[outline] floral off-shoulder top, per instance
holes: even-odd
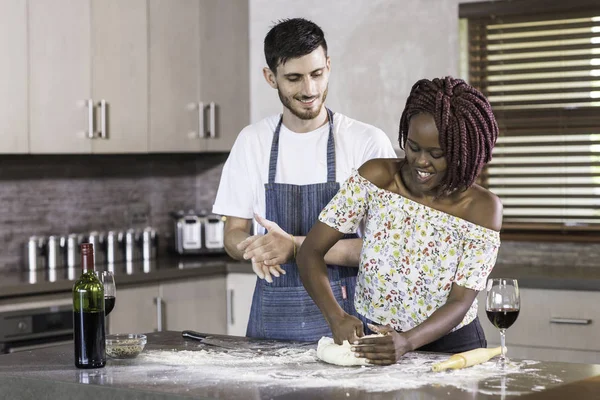
[[[366,218],[354,304],[357,312],[377,323],[384,325],[388,324],[398,331],[406,331],[422,323],[435,311],[446,303],[453,282],[461,286],[479,291],[485,288],[487,278],[495,263],[500,243],[499,233],[457,217],[421,204],[395,193],[379,188],[354,170],[351,175],[319,216],[319,220],[342,233],[355,233],[362,219]],[[459,329],[473,321],[477,315],[477,300],[475,300],[462,321],[453,330]]]

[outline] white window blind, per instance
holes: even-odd
[[[482,178],[489,188],[500,197],[504,205],[504,226],[516,229],[562,229],[569,227],[586,230],[600,228],[600,0],[597,6],[569,12],[527,12],[527,7],[504,15],[493,14],[468,16],[468,81],[488,96],[499,125],[500,135],[491,161]]]

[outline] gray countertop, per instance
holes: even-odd
[[[139,261],[127,264],[114,264],[115,278],[119,287],[149,284],[168,280],[183,279],[220,274],[224,275],[232,272],[253,273],[249,263],[234,260],[224,254],[215,256],[179,257],[162,258],[148,262]],[[512,277],[518,279],[521,287],[551,289],[600,291],[600,268],[569,266],[560,267],[550,266],[543,267],[526,265],[518,266],[498,263],[492,272],[491,277]],[[75,279],[80,274],[79,270],[58,269],[52,272],[46,271],[36,271],[31,273],[27,271],[0,272],[0,300],[18,297],[52,293],[62,293],[70,291]],[[107,268],[100,265],[99,269]]]
[[[127,360],[108,359],[105,369],[79,370],[74,367],[72,345],[68,344],[25,352],[0,356],[0,398],[38,399],[43,398],[78,399],[169,399],[192,398],[243,399],[445,399],[509,399],[530,393],[548,394],[563,385],[600,375],[600,365],[574,364],[525,360],[512,360],[511,366],[505,371],[499,370],[492,361],[466,369],[436,373],[430,371],[431,363],[446,359],[449,355],[429,353],[408,353],[399,363],[392,366],[340,367],[326,364],[315,358],[315,343],[252,340],[229,336],[214,336],[232,348],[217,347],[182,338],[180,332],[148,333],[148,343],[143,353],[135,359]],[[574,383],[574,398],[581,399],[590,398],[577,395],[578,383]]]

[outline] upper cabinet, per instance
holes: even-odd
[[[30,67],[30,153],[90,153],[147,152],[147,57],[146,0],[132,0],[125,3],[118,0],[55,0],[51,1],[31,0],[29,6],[30,45],[29,49]]]
[[[0,48],[3,53],[0,57],[0,74],[3,78],[0,82],[0,153],[25,153],[29,152],[28,133],[28,109],[27,76],[28,65],[27,58],[27,7],[26,2],[19,0],[2,0],[0,4]]]
[[[183,152],[192,151],[228,151],[241,129],[249,123],[249,73],[248,2],[244,0],[225,1],[203,0],[149,0],[149,27],[150,139],[150,151],[156,152],[171,151]]]
[[[0,4],[0,74],[7,78],[0,87],[0,153],[23,153],[44,154],[228,151],[242,128],[249,123],[248,0],[219,1],[211,0],[31,0],[3,0]]]

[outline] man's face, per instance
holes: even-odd
[[[272,87],[276,88],[280,99],[282,103],[292,114],[301,119],[306,120],[310,120],[316,118],[319,114],[323,106],[327,95],[328,83],[330,68],[330,60],[325,55],[323,48],[319,47],[311,53],[299,58],[290,59],[284,64],[278,64],[276,73],[267,78]]]

